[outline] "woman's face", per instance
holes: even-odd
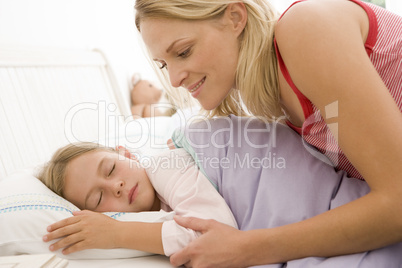
[[[235,86],[235,76],[237,65],[239,51],[238,30],[235,30],[230,20],[225,15],[218,20],[210,21],[190,21],[170,19],[146,19],[141,22],[141,33],[144,41],[150,52],[152,58],[162,67],[167,69],[172,86],[177,87],[182,86],[189,90],[192,96],[198,100],[204,109],[211,110],[218,106]]]
[[[155,194],[155,191],[144,169],[139,165],[137,161],[131,160],[113,152],[105,151],[91,151],[75,158],[69,162],[66,169],[65,184],[63,191],[65,198],[80,208],[101,212],[131,212],[150,211],[158,208],[160,203]]]

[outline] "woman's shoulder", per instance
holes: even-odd
[[[325,104],[330,103],[337,98],[336,93],[339,89],[344,87],[343,83],[351,76],[357,77],[362,64],[367,65],[372,64],[367,59],[367,54],[364,47],[365,40],[367,36],[369,23],[367,14],[363,8],[352,1],[344,0],[308,0],[293,5],[282,17],[277,24],[275,34],[278,49],[293,82],[301,93],[305,96],[319,109],[323,109]]]
[[[275,29],[275,36],[278,42],[289,40],[289,37],[296,36],[315,35],[322,36],[333,34],[337,31],[342,30],[346,30],[351,27],[359,27],[361,32],[364,32],[364,26],[368,26],[368,22],[367,15],[362,7],[351,1],[345,0],[310,0],[299,2],[293,5],[284,13],[278,22]]]

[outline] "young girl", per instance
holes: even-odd
[[[38,178],[55,192],[65,198],[84,211],[74,212],[74,216],[56,223],[48,227],[49,234],[44,236],[44,241],[63,238],[50,246],[50,250],[54,251],[64,247],[63,254],[69,254],[76,251],[92,248],[130,248],[169,256],[181,249],[199,235],[195,232],[179,226],[173,220],[160,223],[120,222],[97,212],[115,211],[119,212],[134,212],[160,210],[170,211],[174,210],[177,215],[200,217],[206,219],[214,219],[233,227],[238,227],[230,210],[223,199],[196,166],[191,156],[182,149],[164,152],[157,156],[149,158],[145,167],[134,158],[123,157],[116,150],[93,143],[79,143],[68,145],[56,151],[49,163],[44,167]]]
[[[136,24],[152,58],[166,76],[168,82],[175,88],[181,87],[199,101],[202,107],[213,115],[244,114],[243,106],[252,114],[270,119],[282,118],[308,142],[330,158],[336,170],[343,170],[351,176],[366,180],[371,189],[370,193],[355,201],[305,221],[282,227],[257,230],[246,234],[228,231],[219,239],[205,235],[171,258],[172,264],[200,265],[226,267],[273,263],[311,256],[333,256],[371,250],[402,241],[402,116],[402,18],[379,7],[356,0],[309,0],[296,2],[280,17],[267,0],[180,0],[164,1],[136,0]],[[223,230],[224,226],[194,219],[182,220],[177,221],[184,226],[207,232]],[[246,238],[250,246],[245,249],[232,237]],[[232,254],[240,256],[237,262],[233,262]]]

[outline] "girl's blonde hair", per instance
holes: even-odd
[[[277,75],[277,59],[274,44],[274,27],[280,15],[271,4],[266,0],[171,0],[167,1],[153,0],[137,0],[135,6],[136,12],[135,23],[139,32],[141,23],[145,19],[160,18],[190,20],[211,20],[220,18],[230,3],[243,2],[248,12],[247,23],[240,38],[240,48],[236,76],[236,87],[217,108],[209,112],[209,116],[234,114],[239,115],[245,115],[243,103],[249,113],[271,119],[282,115]],[[161,76],[164,86],[177,104],[188,103],[191,97],[186,90],[171,88],[166,68],[160,72],[154,63],[154,67]]]
[[[103,146],[96,143],[88,142],[81,142],[69,144],[57,150],[53,155],[50,161],[46,163],[42,169],[38,172],[37,178],[44,183],[47,187],[60,196],[64,197],[63,193],[66,170],[68,164],[72,160],[86,153],[94,151],[100,151],[102,150],[107,151],[116,152],[116,150],[112,148]]]

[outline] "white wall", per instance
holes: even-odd
[[[282,13],[284,11],[294,2],[296,1],[294,0],[273,0],[269,1],[278,9],[278,11]]]
[[[106,53],[112,64],[119,82],[127,93],[129,76],[135,72],[140,72],[144,78],[157,80],[139,44],[138,34],[134,25],[134,0],[11,0],[0,0],[0,44],[68,47],[73,48],[100,48]]]
[[[386,0],[386,8],[401,16],[402,16],[402,1],[400,0]]]
[[[397,14],[401,15],[402,17],[402,1],[400,0],[385,0],[386,4],[386,8],[392,11]],[[282,12],[294,2],[296,1],[294,0],[271,0],[272,3],[277,7],[280,12]]]

